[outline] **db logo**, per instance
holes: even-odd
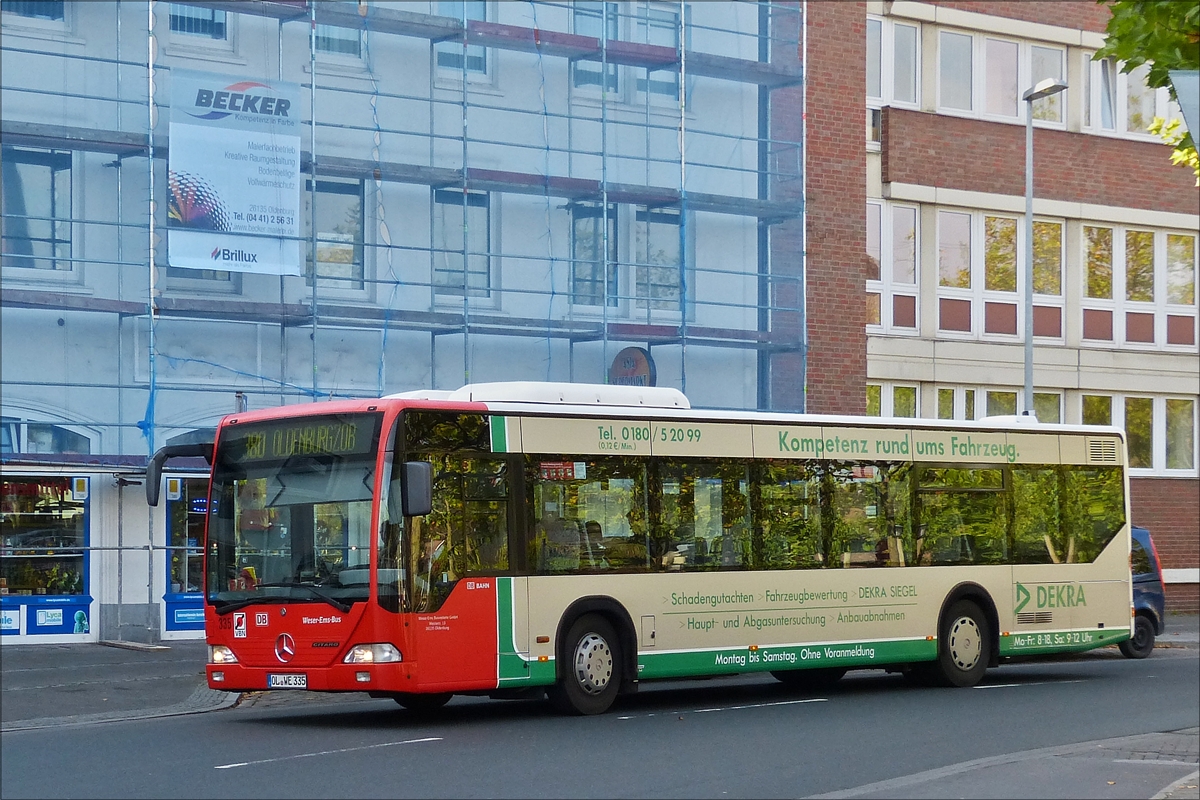
[[[467,581],[466,586],[467,590],[483,589],[490,589],[490,582],[484,581]]]
[[[244,612],[235,612],[233,620],[233,632],[234,638],[247,638],[247,614]]]

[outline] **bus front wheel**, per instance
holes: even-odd
[[[558,681],[549,692],[550,698],[557,709],[565,713],[585,715],[601,714],[608,710],[616,698],[622,678],[620,645],[614,627],[603,617],[596,614],[588,614],[579,618],[571,625],[559,654],[562,659]]]
[[[935,672],[939,683],[950,686],[971,687],[979,683],[987,669],[991,656],[991,639],[986,616],[976,604],[969,600],[959,600],[952,605],[942,620]]]
[[[437,710],[444,706],[452,697],[452,693],[434,693],[428,694],[406,693],[398,693],[392,696],[396,702],[406,709],[415,713],[429,713]]]

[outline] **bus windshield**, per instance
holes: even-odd
[[[255,603],[325,602],[344,612],[355,602],[368,600],[372,501],[375,483],[375,460],[381,417],[377,414],[346,414],[224,427],[215,453],[207,546],[207,598],[220,614]]]

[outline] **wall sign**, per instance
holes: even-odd
[[[639,347],[627,347],[620,351],[613,360],[608,373],[608,384],[613,385],[644,386],[656,386],[656,369],[653,358],[646,349]]]

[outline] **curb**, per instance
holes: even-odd
[[[241,698],[241,694],[234,692],[223,692],[210,689],[206,686],[199,686],[188,699],[173,705],[144,711],[105,713],[32,719],[7,723],[0,727],[0,733],[6,733],[55,727],[80,726],[132,720],[138,720],[195,714],[227,709],[237,704]]]
[[[1150,800],[1183,800],[1187,798],[1194,798],[1200,796],[1200,787],[1198,783],[1200,779],[1200,769],[1172,783],[1153,796]]]

